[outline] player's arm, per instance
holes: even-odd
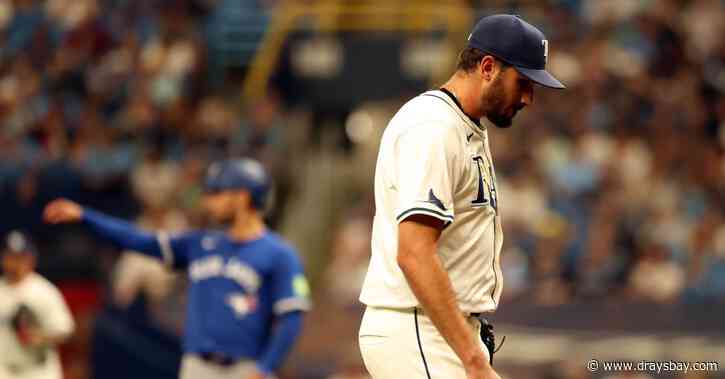
[[[37,313],[33,314],[31,318],[37,319],[37,323],[32,322],[22,326],[28,329],[17,331],[25,335],[27,345],[38,347],[41,346],[53,346],[62,343],[72,335],[75,325],[72,316],[62,295],[58,289],[54,287],[47,287],[45,296],[41,296],[43,302],[38,302],[34,308],[28,308],[29,312],[33,312],[32,309],[37,309]]]
[[[39,331],[34,335],[30,339],[30,346],[55,346],[60,344],[66,341],[71,335],[72,331],[66,333],[58,334],[52,333],[48,333],[43,331]]]
[[[278,316],[275,326],[268,344],[265,349],[263,354],[257,363],[258,368],[263,377],[270,375],[279,368],[294,345],[302,329],[303,321],[303,312],[299,311],[294,311]]]
[[[30,330],[28,334],[27,341],[27,346],[38,347],[46,347],[55,346],[60,344],[64,342],[71,334],[58,335],[54,335],[46,333],[40,330]]]
[[[463,363],[467,371],[480,371],[491,368],[489,363],[480,347],[475,335],[471,330],[458,306],[452,284],[437,254],[437,243],[443,227],[443,221],[426,215],[417,214],[407,218],[399,224],[399,239],[397,261],[405,276],[413,292],[423,308],[426,314]]]
[[[85,225],[96,235],[124,249],[136,251],[161,260],[172,266],[179,257],[178,245],[175,249],[171,246],[180,244],[176,241],[172,241],[166,233],[162,232],[154,234],[142,230],[127,222],[81,206],[74,202],[64,199],[57,199],[47,205],[43,215],[45,221],[52,224],[74,223],[81,222]]]
[[[416,126],[399,137],[395,149],[395,170],[387,174],[391,186],[397,188],[399,208],[396,212],[398,223],[398,246],[397,261],[410,287],[426,314],[463,363],[469,378],[496,377],[477,340],[478,336],[469,327],[458,305],[451,281],[438,254],[438,241],[444,228],[455,221],[454,194],[461,176],[463,162],[468,158],[461,155],[465,148],[456,128],[442,124]]]
[[[75,323],[73,317],[61,292],[56,287],[50,287],[48,296],[44,306],[46,310],[47,314],[42,323],[48,339],[50,343],[55,344],[61,343],[71,336],[75,328]]]
[[[302,266],[295,252],[291,249],[281,253],[270,278],[272,290],[272,306],[276,320],[271,336],[260,357],[257,362],[258,370],[264,375],[270,375],[280,367],[296,342],[302,328],[304,312],[310,308],[308,283],[304,275]]]

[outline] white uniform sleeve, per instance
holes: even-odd
[[[399,137],[395,146],[395,170],[393,184],[397,189],[398,198],[395,212],[398,223],[415,214],[423,214],[442,220],[446,226],[453,222],[455,217],[453,197],[460,170],[459,159],[459,140],[455,129],[451,127],[432,125],[421,125],[410,129]]]
[[[39,321],[45,333],[53,337],[62,337],[70,335],[73,331],[75,326],[72,316],[62,295],[58,289],[51,284],[47,286],[43,286],[44,294],[37,298],[43,302],[38,306],[42,313],[38,314]]]

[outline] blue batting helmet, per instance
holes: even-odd
[[[245,190],[249,192],[251,196],[253,206],[258,209],[263,209],[265,204],[266,199],[271,186],[271,181],[266,171],[262,165],[255,160],[247,158],[240,158],[216,162],[211,164],[208,168],[204,185],[205,192],[210,193],[215,193],[230,190]]]

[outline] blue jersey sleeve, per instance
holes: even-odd
[[[154,233],[146,232],[123,220],[106,215],[88,208],[84,208],[82,221],[95,234],[121,248],[136,251],[164,261],[167,265],[183,269],[188,263],[188,248],[190,241],[194,239],[194,234],[185,234],[172,237],[164,232]]]
[[[309,286],[303,271],[302,264],[294,251],[292,249],[283,251],[278,262],[275,262],[275,268],[272,274],[272,292],[273,310],[275,314],[280,315],[288,312],[297,311],[305,311],[310,308],[309,293]]]
[[[171,235],[165,232],[159,232],[157,235],[157,239],[162,253],[164,262],[169,266],[178,269],[187,269],[191,259],[192,244],[199,240],[199,233],[184,233],[176,235]]]
[[[266,375],[269,375],[279,368],[294,344],[301,331],[303,323],[303,319],[302,312],[290,312],[281,316],[277,322],[271,336],[270,342],[257,364],[260,371]]]

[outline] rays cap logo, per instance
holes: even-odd
[[[567,88],[545,69],[548,58],[549,48],[549,42],[541,31],[518,16],[505,14],[498,14],[485,17],[478,21],[468,38],[467,46],[475,48],[492,55],[514,67],[519,73],[536,83],[543,86],[556,89],[562,89]]]

